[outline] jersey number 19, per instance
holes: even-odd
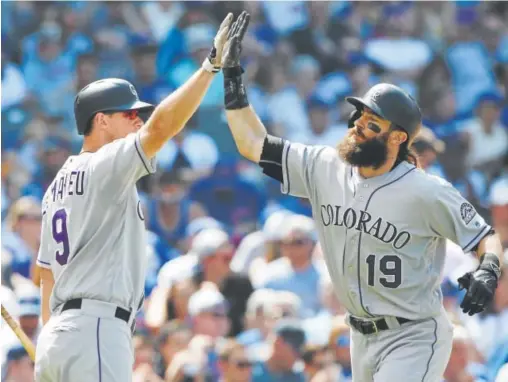
[[[401,261],[400,257],[393,255],[384,255],[379,261],[379,269],[382,274],[388,277],[379,277],[379,283],[384,287],[393,289],[399,287],[402,281],[401,268]],[[368,286],[375,286],[376,255],[370,254],[366,259],[368,266]]]

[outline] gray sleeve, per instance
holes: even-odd
[[[447,238],[459,245],[464,252],[469,252],[488,234],[492,227],[486,223],[483,217],[479,215],[473,206],[448,182],[441,180],[438,184],[432,191],[427,193],[431,196],[426,206],[424,213],[428,213],[429,228],[433,233],[445,238]]]
[[[318,178],[316,171],[323,169],[315,164],[319,161],[321,165],[321,158],[324,152],[332,148],[325,146],[310,146],[298,143],[293,143],[286,140],[282,157],[282,163],[283,181],[281,187],[281,192],[292,196],[308,198],[313,191]]]
[[[156,159],[155,157],[150,160],[146,157],[140,142],[140,137],[139,132],[131,134],[124,138],[116,140],[109,144],[104,146],[92,156],[91,164],[93,169],[95,184],[99,184],[101,189],[107,189],[107,193],[112,196],[121,198],[123,192],[138,181],[142,177],[156,172]]]

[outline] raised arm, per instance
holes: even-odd
[[[153,158],[156,154],[166,142],[180,132],[199,106],[210,85],[215,75],[221,68],[223,49],[231,23],[233,16],[230,12],[226,17],[220,26],[210,53],[203,63],[202,67],[188,80],[180,87],[161,102],[155,109],[150,118],[141,129],[140,134],[140,141],[144,152],[149,159]]]
[[[281,192],[300,197],[307,197],[317,181],[318,172],[314,170],[316,161],[326,161],[328,165],[334,164],[335,150],[330,158],[325,159],[323,147],[312,147],[295,143],[270,135],[249,103],[242,79],[243,71],[240,64],[241,44],[249,23],[250,15],[244,11],[231,27],[224,49],[223,58],[223,64],[225,99],[225,107],[228,124],[240,154],[246,158],[258,164],[263,169],[263,173],[281,183]],[[327,166],[321,166],[322,170]]]
[[[226,115],[230,129],[240,154],[246,158],[256,163],[259,163],[265,138],[267,134],[266,128],[248,102],[245,88],[242,82],[242,75],[243,71],[240,64],[241,44],[249,23],[250,17],[249,13],[243,12],[233,24],[227,37],[227,41],[224,48],[223,61],[225,100]]]
[[[253,109],[249,106],[239,109],[234,109],[230,110],[226,109],[226,114],[229,126],[240,154],[246,158],[256,163],[259,163],[264,142],[267,132],[265,127]]]

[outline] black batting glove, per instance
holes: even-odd
[[[224,97],[226,110],[231,110],[246,108],[249,104],[245,87],[242,81],[242,76],[243,70],[241,67],[240,62],[242,47],[242,42],[248,27],[250,19],[250,15],[244,11],[238,17],[231,27],[227,36],[227,41],[224,49],[222,62],[223,66],[225,99]]]
[[[468,314],[471,316],[484,310],[487,304],[491,302],[498,284],[498,280],[500,275],[499,262],[497,256],[490,254],[486,254],[482,260],[483,260],[479,267],[476,271],[467,273],[458,279],[458,282],[461,290],[466,288],[467,292],[460,305],[463,312]]]
[[[248,28],[250,16],[246,11],[243,11],[232,25],[228,32],[226,41],[222,55],[222,65],[225,70],[224,74],[229,70],[233,69],[235,75],[240,69],[240,62],[242,47],[242,42]]]

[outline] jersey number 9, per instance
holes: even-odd
[[[52,234],[54,239],[57,243],[62,245],[62,249],[56,251],[56,258],[57,262],[61,265],[66,265],[68,260],[69,254],[69,241],[67,227],[67,214],[65,209],[59,209],[54,215],[52,221]]]
[[[401,284],[402,280],[401,269],[401,260],[398,256],[394,255],[386,255],[380,258],[379,265],[379,269],[382,274],[387,277],[379,277],[379,283],[383,286],[387,288],[398,288]],[[368,265],[368,286],[374,286],[375,282],[376,257],[374,254],[370,254],[367,258],[366,261]]]

